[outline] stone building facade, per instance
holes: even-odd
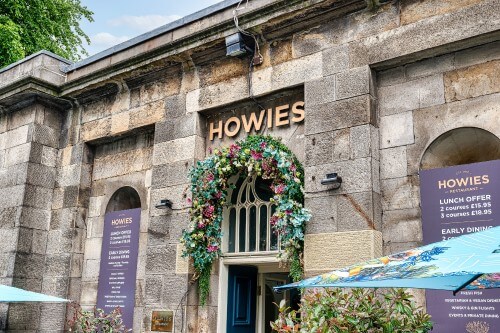
[[[173,309],[175,332],[226,332],[227,267],[234,264],[256,266],[262,275],[284,272],[272,255],[260,259],[223,257],[214,269],[208,305],[200,306],[190,267],[181,256],[180,235],[189,222],[189,168],[209,154],[209,147],[228,145],[248,135],[243,131],[232,137],[209,139],[210,125],[236,114],[243,115],[295,101],[304,101],[305,117],[302,122],[271,128],[265,126],[258,132],[278,137],[293,151],[305,168],[305,206],[313,214],[306,231],[304,262],[306,276],[324,272],[359,261],[423,244],[419,189],[419,169],[500,159],[500,3],[496,0],[316,0],[312,1],[252,0],[238,14],[241,27],[256,34],[264,62],[249,71],[249,58],[226,57],[225,37],[237,32],[232,13],[239,1],[228,0],[74,64],[48,52],[40,52],[0,71],[0,283],[75,300],[87,309],[96,305],[105,213],[110,211],[141,207],[141,214],[134,314],[134,332],[150,332],[152,310]],[[66,304],[0,304],[0,329],[19,332],[63,332],[66,315]],[[336,172],[344,179],[339,190],[320,183],[326,174]],[[255,332],[264,332],[264,314],[257,314]],[[172,209],[155,208],[162,198],[172,200]],[[422,305],[425,301],[422,293],[416,293]]]

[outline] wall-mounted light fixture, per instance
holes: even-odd
[[[342,178],[336,173],[328,173],[330,174],[326,174],[326,178],[321,180],[321,184],[324,185],[333,185],[333,189],[337,189],[341,186],[342,180]]]
[[[155,206],[158,209],[168,209],[166,208],[172,209],[172,205],[173,205],[172,201],[171,201],[167,199],[163,199],[159,201],[161,202]]]
[[[246,38],[242,33],[238,32],[225,38],[226,50],[226,55],[234,57],[242,57],[248,55],[254,55],[255,41],[251,38]]]

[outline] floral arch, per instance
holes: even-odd
[[[311,215],[303,206],[303,189],[304,175],[302,166],[293,153],[280,141],[270,136],[253,135],[239,141],[227,148],[217,149],[203,161],[199,161],[190,172],[192,199],[192,207],[190,211],[190,228],[183,231],[182,241],[185,247],[183,255],[192,258],[195,271],[195,278],[199,280],[200,304],[205,304],[210,287],[210,276],[213,262],[221,255],[221,247],[223,211],[230,185],[228,180],[234,175],[241,173],[247,176],[255,175],[271,180],[271,186],[274,196],[271,200],[276,205],[276,209],[270,221],[274,233],[280,233],[283,251],[278,255],[281,260],[290,264],[290,277],[295,281],[299,280],[303,273],[302,257],[304,242],[305,223],[309,221]]]

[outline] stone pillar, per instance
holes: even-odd
[[[51,213],[54,186],[56,179],[59,138],[61,127],[61,112],[38,104],[34,104],[5,116],[1,120],[4,131],[1,135],[2,161],[1,160],[2,187],[0,195],[1,199],[1,227],[2,239],[10,240],[4,246],[5,265],[2,269],[2,283],[32,291],[46,293],[61,297],[67,297],[66,272],[62,272],[66,266],[61,256],[54,256],[46,249],[54,247],[60,236],[52,233]],[[10,304],[6,329],[20,331],[36,329],[46,310],[45,306],[34,304]],[[57,305],[58,309],[63,310],[58,322],[64,319],[64,305]],[[52,311],[50,317],[54,319],[59,316]],[[68,241],[71,248],[72,234]]]
[[[175,330],[179,331],[183,325],[187,332],[198,332],[196,322],[187,323],[184,313],[184,306],[188,301],[187,290],[195,290],[196,286],[189,283],[192,276],[185,270],[176,269],[176,258],[182,250],[179,242],[183,229],[187,227],[189,222],[188,209],[190,205],[187,200],[191,195],[189,189],[188,171],[197,160],[204,158],[204,137],[201,120],[198,112],[186,113],[186,106],[184,94],[166,97],[166,120],[156,123],[153,162],[152,183],[146,269],[146,307],[144,315],[145,330],[150,330],[151,314],[152,309],[166,309],[175,311]],[[154,208],[161,199],[170,199],[173,203],[172,210]],[[197,302],[189,298],[189,308],[187,312],[188,317],[192,317],[193,310],[197,314]],[[206,307],[212,309],[212,305]],[[216,303],[216,296],[213,303]]]
[[[305,98],[306,110],[305,127],[306,147],[305,170],[305,205],[313,212],[313,216],[307,227],[307,234],[305,248],[305,275],[312,275],[382,255],[381,220],[381,207],[379,183],[379,144],[372,71],[368,66],[349,68],[349,60],[347,47],[340,46],[323,51],[323,78],[305,83]],[[318,244],[329,244],[328,253],[343,252],[342,256],[328,256],[320,265],[316,265],[317,261],[307,259],[312,257],[310,251],[316,251]],[[321,185],[320,181],[329,173],[337,172],[343,180],[341,187],[336,190],[330,185]],[[350,237],[357,238],[356,233],[366,242],[355,242],[348,247],[338,243],[338,239],[342,239],[340,232],[348,232]]]

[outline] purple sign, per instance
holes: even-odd
[[[133,328],[133,318],[135,299],[136,274],[138,253],[141,208],[128,210],[117,211],[106,214],[104,222],[104,227],[100,266],[100,271],[97,298],[97,307],[102,309],[108,313],[117,307],[121,307],[124,325],[128,328]]]
[[[440,169],[424,170],[420,172],[420,182],[423,232],[423,239],[426,244],[444,240],[461,235],[483,230],[500,225],[500,160],[465,165],[461,165]],[[450,291],[426,291],[427,310],[435,324],[433,332],[486,332],[500,332],[500,289],[490,289],[486,290],[462,291],[455,296]]]

